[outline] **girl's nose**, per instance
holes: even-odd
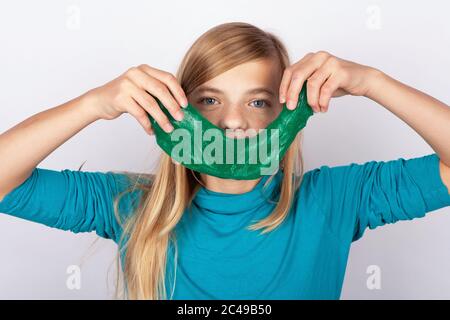
[[[233,105],[229,104],[223,108],[223,112],[220,118],[219,123],[220,127],[226,130],[227,129],[234,130],[239,129],[246,130],[246,121],[243,111],[242,113],[242,108],[238,105]]]

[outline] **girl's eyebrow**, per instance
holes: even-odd
[[[246,93],[249,94],[254,94],[262,92],[269,94],[271,96],[275,97],[275,95],[273,91],[269,88],[265,87],[259,87],[248,90]],[[196,89],[195,91],[198,93],[207,92],[211,92],[219,94],[223,94],[224,92],[221,90],[214,87],[208,86],[201,86]]]

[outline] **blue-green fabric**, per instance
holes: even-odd
[[[450,195],[440,176],[438,156],[434,153],[422,157],[384,161],[375,161],[330,167],[325,165],[306,172],[296,193],[289,214],[283,223],[273,231],[263,235],[246,227],[270,214],[279,196],[279,187],[284,175],[280,170],[264,189],[268,176],[264,176],[251,191],[241,194],[218,193],[201,187],[176,228],[178,254],[176,278],[173,278],[173,246],[168,247],[167,292],[171,298],[173,280],[176,284],[172,299],[339,299],[351,243],[360,238],[368,227],[372,229],[385,224],[422,217],[428,212],[450,205]],[[113,197],[131,185],[125,174],[109,172],[58,171],[36,168],[30,177],[4,197],[0,204],[0,212],[75,233],[94,231],[102,237],[118,241],[122,231],[113,214]],[[123,197],[118,206],[124,217],[132,213],[140,198],[141,191],[136,189]]]

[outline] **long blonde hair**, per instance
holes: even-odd
[[[117,259],[117,267],[119,274],[116,285],[116,297],[119,297],[119,277],[123,275],[125,299],[167,299],[165,280],[167,260],[167,251],[170,241],[176,246],[176,239],[174,229],[188,206],[201,186],[200,182],[193,171],[181,165],[175,164],[168,155],[162,152],[156,173],[148,176],[147,182],[142,182],[137,175],[130,175],[134,182],[132,185],[142,191],[142,196],[135,213],[123,222],[117,211],[119,199],[132,189],[128,189],[115,199],[114,204],[117,219],[121,225],[123,230],[119,243],[119,251]],[[282,70],[290,65],[287,50],[277,37],[250,24],[241,22],[232,22],[215,26],[199,37],[193,44],[184,57],[176,75],[187,96],[199,85],[236,66],[255,59],[270,58],[279,61]],[[302,132],[301,130],[279,164],[283,173],[279,200],[271,214],[247,228],[254,231],[263,229],[262,233],[269,232],[278,227],[288,215],[294,195],[300,184],[303,176],[303,159],[301,153]],[[121,253],[126,253],[122,262]],[[174,261],[176,266],[177,249]],[[267,180],[266,186],[274,176]],[[122,275],[120,266],[124,267]]]

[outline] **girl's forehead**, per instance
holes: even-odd
[[[192,93],[203,93],[208,92],[218,94],[253,94],[258,93],[275,94],[280,82],[280,71],[278,65],[271,60],[266,59],[247,62],[234,67],[213,78],[199,86]]]

